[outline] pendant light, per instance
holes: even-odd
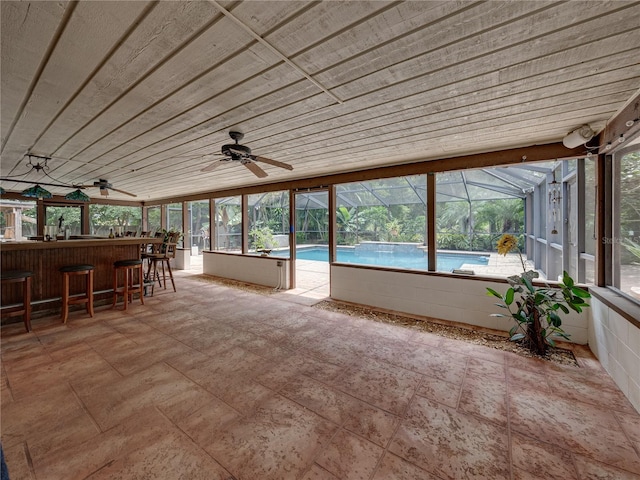
[[[21,192],[21,195],[25,197],[34,198],[45,199],[52,198],[52,194],[38,184],[33,186],[26,189]]]
[[[70,200],[84,202],[90,202],[90,197],[85,194],[81,189],[77,189],[65,195],[65,199]]]

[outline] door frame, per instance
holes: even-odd
[[[323,192],[327,192],[327,207],[329,216],[328,227],[328,236],[329,262],[330,266],[335,260],[336,256],[335,226],[336,222],[335,195],[335,185],[321,186],[311,188],[297,189],[291,189],[289,202],[290,210],[289,246],[290,250],[290,272],[289,270],[291,288],[296,288],[296,249],[297,245],[296,236],[296,212],[297,194]],[[331,275],[329,270],[329,284],[331,284]]]

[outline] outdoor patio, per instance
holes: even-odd
[[[125,479],[144,478],[227,479],[449,479],[472,478],[511,479],[555,478],[570,479],[637,479],[640,472],[640,417],[586,347],[576,349],[580,368],[561,366],[390,325],[378,323],[297,304],[287,292],[265,295],[222,286],[186,270],[177,275],[178,293],[160,289],[141,306],[137,300],[128,312],[99,307],[94,318],[75,311],[65,327],[57,317],[33,320],[33,333],[25,334],[21,323],[2,327],[2,442],[12,479]]]

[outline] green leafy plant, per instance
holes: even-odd
[[[516,322],[509,332],[511,340],[520,342],[533,353],[544,356],[549,346],[554,347],[555,343],[554,338],[560,338],[569,339],[569,335],[562,329],[562,320],[559,314],[569,314],[571,310],[581,313],[582,309],[589,306],[585,300],[591,295],[585,290],[575,285],[574,281],[565,270],[562,280],[557,287],[547,285],[540,287],[533,285],[533,279],[539,275],[536,271],[526,270],[526,264],[517,246],[517,239],[511,235],[504,234],[498,242],[498,253],[505,255],[515,249],[519,255],[523,267],[524,273],[507,278],[511,287],[502,295],[493,289],[487,288],[487,294],[502,300],[497,306],[507,310],[508,314],[491,314],[496,317],[512,317]]]
[[[256,251],[261,251],[272,248],[274,244],[274,239],[272,231],[269,227],[263,227],[261,228],[255,228],[250,231],[249,234],[253,243],[253,245]]]
[[[170,240],[171,236],[174,236],[176,242],[179,242],[183,237],[183,233],[179,230],[172,228],[168,229],[170,230],[164,229],[161,230],[163,235],[163,242],[167,242]]]

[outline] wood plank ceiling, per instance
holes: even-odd
[[[1,2],[2,51],[1,78],[2,177],[24,174],[27,152],[51,157],[49,175],[66,184],[90,184],[101,178],[147,202],[167,197],[400,164],[558,141],[585,122],[597,131],[638,92],[640,84],[640,2],[627,1],[326,1],[64,2]],[[261,180],[237,162],[225,162],[208,174],[200,169],[221,158],[217,155],[232,129],[242,131],[253,153],[293,165],[292,171],[261,163],[268,176]],[[26,185],[3,180],[4,189],[20,192]],[[36,171],[23,179],[48,181]],[[63,196],[69,189],[47,188]],[[100,197],[98,189],[86,189],[87,194]],[[114,191],[109,198],[130,199]]]

